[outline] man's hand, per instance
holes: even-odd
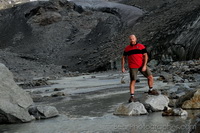
[[[146,71],[147,68],[145,64],[142,68],[142,71]]]
[[[122,73],[124,73],[126,71],[124,67],[122,69]]]

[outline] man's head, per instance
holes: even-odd
[[[131,45],[135,45],[137,43],[137,39],[135,35],[131,35],[129,36],[130,42]]]

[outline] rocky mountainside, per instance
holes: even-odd
[[[16,78],[20,80],[43,76],[64,74],[73,71],[85,72],[100,71],[110,69],[110,62],[118,59],[122,56],[123,49],[128,43],[128,36],[131,34],[136,34],[141,42],[147,46],[151,59],[156,59],[163,62],[182,60],[197,59],[200,57],[199,36],[199,8],[200,2],[197,0],[190,1],[184,0],[154,0],[150,1],[146,0],[121,0],[118,5],[119,0],[113,0],[116,3],[112,3],[112,0],[88,0],[83,1],[69,0],[51,0],[48,2],[37,1],[23,4],[8,8],[0,11],[0,61],[6,65],[14,74]]]
[[[197,59],[200,57],[199,49],[200,51],[200,34],[199,30],[200,26],[200,1],[196,0],[189,1],[185,0],[155,0],[151,1],[147,0],[124,0],[123,3],[136,6],[145,10],[147,14],[140,20],[138,24],[131,29],[139,36],[143,43],[149,45],[150,53],[151,57],[162,61],[182,60]],[[147,2],[149,4],[143,4]]]

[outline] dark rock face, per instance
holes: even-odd
[[[122,10],[118,11],[118,7],[113,6],[104,8],[104,7],[95,10],[81,7],[65,0],[56,0],[48,2],[35,2],[23,4],[18,6],[0,11],[1,17],[0,29],[1,33],[6,33],[0,35],[0,41],[1,45],[0,48],[4,50],[0,51],[0,55],[6,57],[0,61],[5,63],[15,75],[18,75],[20,70],[20,75],[23,76],[21,69],[26,71],[27,69],[31,70],[30,75],[37,77],[40,75],[47,75],[55,73],[59,74],[71,71],[91,72],[92,71],[101,71],[109,69],[111,60],[119,56],[120,46],[116,41],[122,39],[117,36],[122,34],[125,28],[124,22],[121,20]],[[136,15],[130,23],[134,23],[136,19],[143,15],[143,11],[134,7],[121,5],[136,10]],[[5,55],[10,54],[17,60],[15,65],[11,65],[13,60]],[[64,70],[61,66],[65,66]],[[41,66],[37,65],[41,63]]]
[[[199,26],[199,9],[200,1],[194,0],[189,2],[185,0],[181,1],[175,0],[154,0],[149,2],[148,0],[123,0],[120,2],[128,5],[124,5],[117,3],[111,3],[107,1],[102,2],[98,1],[85,1],[80,4],[73,0],[75,4],[66,0],[52,0],[48,2],[33,2],[19,5],[0,11],[0,32],[4,34],[0,34],[0,61],[8,66],[10,70],[14,73],[15,78],[22,77],[22,79],[28,79],[27,76],[32,77],[66,74],[70,71],[91,72],[108,70],[110,67],[110,62],[121,57],[124,48],[128,43],[128,36],[135,33],[140,42],[146,45],[151,59],[155,59],[161,62],[180,60],[188,60],[200,57],[199,37],[200,33],[198,32]],[[141,9],[136,8],[129,5],[133,5]],[[101,2],[96,5],[95,2]],[[146,14],[144,16],[144,10]]]
[[[154,58],[162,61],[171,60],[181,60],[198,59],[200,56],[199,49],[200,51],[200,33],[198,32],[200,27],[199,19],[200,9],[199,11],[200,5],[200,1],[196,0],[192,1],[182,0],[184,1],[175,0],[171,0],[167,1],[163,0],[156,0],[152,1],[146,0],[141,1],[139,0],[125,0],[124,3],[134,5],[142,8],[147,11],[147,15],[141,20],[139,24],[133,27],[133,30],[138,36],[142,41],[143,43],[148,45],[151,58]],[[148,2],[149,4],[144,5],[145,2]]]

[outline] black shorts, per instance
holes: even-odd
[[[131,82],[133,80],[137,80],[137,74],[139,70],[145,77],[149,77],[151,74],[152,76],[152,74],[149,68],[147,66],[146,71],[142,71],[142,68],[130,68],[130,72],[129,70],[130,74],[130,76]]]

